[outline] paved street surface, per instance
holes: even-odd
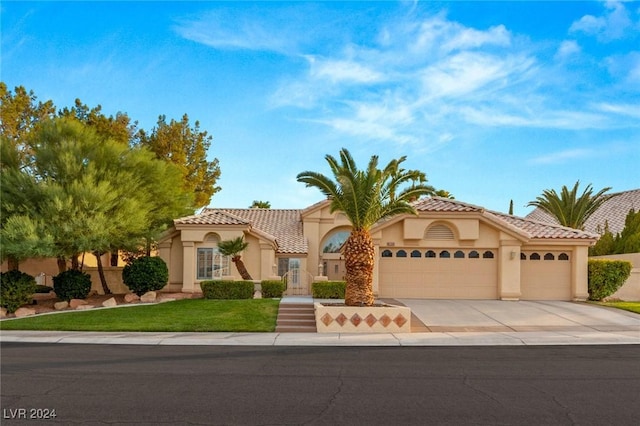
[[[55,424],[202,424],[279,425],[295,424],[328,425],[344,424],[391,425],[413,424],[462,425],[636,425],[640,414],[640,346],[553,346],[449,347],[203,346],[45,344],[3,342],[1,346],[2,396],[2,425],[45,424],[51,422],[18,418],[23,412],[27,416],[42,416],[55,410]]]

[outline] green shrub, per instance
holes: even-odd
[[[284,292],[285,287],[283,281],[277,280],[266,280],[261,282],[262,294],[262,298],[281,298]]]
[[[5,307],[8,313],[13,313],[21,306],[31,301],[32,296],[36,289],[36,282],[34,277],[28,274],[16,270],[0,273],[0,306]]]
[[[230,281],[215,280],[211,281],[204,281],[200,283],[201,288],[205,299],[252,299],[254,292],[254,283],[250,281]]]
[[[54,290],[52,289],[54,288],[44,285],[38,285],[37,284],[35,293],[46,294]]]
[[[143,257],[134,260],[123,268],[122,274],[123,282],[130,290],[140,296],[149,291],[154,291],[159,290],[166,286],[169,277],[167,265],[161,257]]]
[[[312,283],[312,293],[314,298],[327,299],[344,299],[345,295],[346,283],[345,281],[320,281]]]
[[[85,299],[88,295],[91,289],[91,279],[90,275],[78,270],[68,270],[53,277],[54,291],[59,299],[69,301],[72,299]]]
[[[588,283],[589,299],[599,301],[615,293],[624,283],[630,274],[632,266],[630,261],[597,259],[592,259],[588,261]]]

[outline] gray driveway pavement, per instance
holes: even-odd
[[[399,299],[397,300],[412,309],[412,313],[432,332],[458,332],[489,331],[497,332],[562,331],[636,331],[640,334],[640,315],[621,310],[584,303],[553,301],[511,301],[489,300],[445,300]]]

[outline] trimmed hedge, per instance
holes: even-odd
[[[284,282],[279,280],[265,280],[261,282],[262,294],[262,298],[281,298],[284,292],[285,288]]]
[[[86,299],[91,289],[92,284],[90,275],[78,270],[67,270],[53,277],[54,290],[58,298],[62,300],[69,301],[72,299]]]
[[[252,299],[254,292],[254,283],[251,281],[234,281],[213,280],[209,281],[204,281],[200,283],[201,288],[205,299]]]
[[[344,299],[345,297],[346,281],[318,281],[313,283],[312,284],[312,293],[314,298],[329,299]]]
[[[143,257],[134,260],[123,268],[122,274],[123,282],[130,290],[140,296],[149,291],[154,291],[159,290],[166,286],[168,282],[168,269],[166,264],[162,258],[158,257]]]
[[[632,266],[629,261],[617,260],[595,259],[588,260],[588,291],[590,300],[599,301],[613,294],[625,283],[631,272]]]
[[[36,282],[34,277],[28,274],[15,270],[0,273],[0,306],[6,308],[8,313],[13,313],[21,306],[28,303],[32,300],[32,296],[36,290]]]

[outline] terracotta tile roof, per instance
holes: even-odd
[[[253,228],[274,238],[278,245],[278,253],[302,254],[308,252],[308,244],[306,239],[303,234],[303,228],[300,214],[302,210],[292,209],[263,209],[251,208],[249,209],[207,209],[202,213],[214,212],[241,220]]]
[[[202,213],[181,218],[174,220],[174,224],[213,225],[249,225],[250,223],[246,220],[220,210],[209,209],[205,209]]]
[[[451,199],[438,197],[432,197],[419,200],[413,203],[414,207],[420,212],[483,212],[484,208],[470,204]]]
[[[531,238],[538,239],[594,239],[598,237],[596,234],[578,230],[546,222],[542,222],[534,220],[492,211],[486,211],[485,215],[496,219],[501,222],[506,223],[525,233]]]
[[[547,222],[543,222],[492,211],[486,210],[482,207],[462,202],[452,199],[437,197],[430,197],[413,203],[415,208],[420,212],[476,212],[528,238],[557,239],[592,239],[598,236],[589,233],[561,226]]]
[[[614,235],[622,231],[624,227],[626,217],[631,209],[638,211],[640,210],[640,189],[633,190],[610,194],[613,195],[585,222],[585,231],[599,235],[604,231],[605,223],[608,223],[609,229]],[[526,216],[526,218],[536,220],[541,222],[557,224],[557,220],[552,216],[539,208],[537,208]]]

